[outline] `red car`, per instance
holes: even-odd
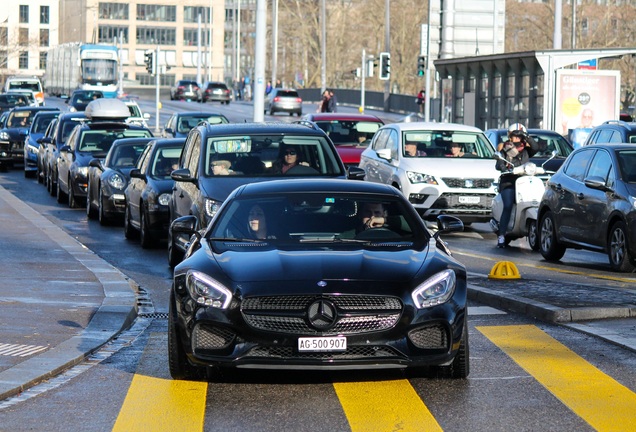
[[[358,166],[361,154],[367,147],[375,133],[384,123],[381,119],[373,115],[350,113],[315,113],[303,115],[302,121],[310,121],[315,123],[323,130],[327,133],[335,145],[338,153],[346,167],[353,166]]]

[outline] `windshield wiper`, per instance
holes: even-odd
[[[265,243],[268,241],[264,240],[247,238],[221,237],[212,237],[207,239],[209,240],[207,241],[216,241],[229,242],[250,243]]]

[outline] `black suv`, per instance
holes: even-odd
[[[205,103],[209,101],[218,101],[222,103],[229,104],[231,100],[231,91],[228,87],[224,82],[207,82],[203,84],[203,89],[201,95],[201,102]]]
[[[201,98],[201,90],[198,83],[196,81],[186,80],[179,80],[171,87],[170,92],[170,100],[190,100],[199,101]]]
[[[325,133],[314,124],[308,122],[301,124],[270,123],[201,124],[190,131],[180,157],[178,167],[171,175],[175,185],[169,205],[171,222],[182,216],[193,215],[197,217],[199,228],[206,227],[230,192],[239,186],[248,183],[277,179],[306,177],[363,179],[365,173],[361,168],[353,167],[346,171],[333,143]],[[169,262],[172,267],[180,262],[188,245],[189,238],[173,235],[170,230],[168,242]]]
[[[59,111],[59,108],[45,107],[17,107],[10,111],[3,129],[0,129],[0,169],[5,169],[13,166],[16,162],[22,164],[24,160],[24,148],[25,140],[34,117],[38,112],[45,111]]]
[[[584,143],[584,146],[595,144],[616,143],[636,143],[636,123],[632,122],[626,122],[618,120],[604,121],[604,123],[592,129]]]

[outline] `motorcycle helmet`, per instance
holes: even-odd
[[[513,131],[520,131],[524,133],[528,132],[527,131],[524,125],[520,123],[514,123],[510,125],[508,129],[508,135],[510,136]]]

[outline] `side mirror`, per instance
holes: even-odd
[[[391,149],[385,149],[387,148],[376,151],[377,156],[388,161],[390,161],[392,160],[391,155]]]
[[[364,180],[366,173],[364,169],[359,167],[353,167],[353,166],[348,168],[347,173],[347,178],[353,180]]]
[[[142,174],[140,170],[138,168],[134,168],[130,171],[129,176],[132,178],[137,178],[141,179],[145,181],[146,179],[146,178],[145,174]]]
[[[145,120],[149,120],[151,117],[152,116],[148,113],[144,113],[143,117]]]
[[[60,153],[64,152],[68,152],[72,150],[71,149],[70,146],[66,145],[62,145],[64,146],[60,147],[59,151]]]
[[[101,169],[103,172],[103,167],[100,159],[94,158],[89,161],[89,166]]]
[[[173,221],[170,226],[170,230],[172,234],[184,234],[190,236],[198,233],[197,228],[197,218],[192,215],[188,215],[177,218]]]
[[[186,168],[181,168],[183,169],[179,169],[172,171],[171,176],[172,179],[179,182],[185,182],[196,183],[196,178],[192,177],[190,171]]]

